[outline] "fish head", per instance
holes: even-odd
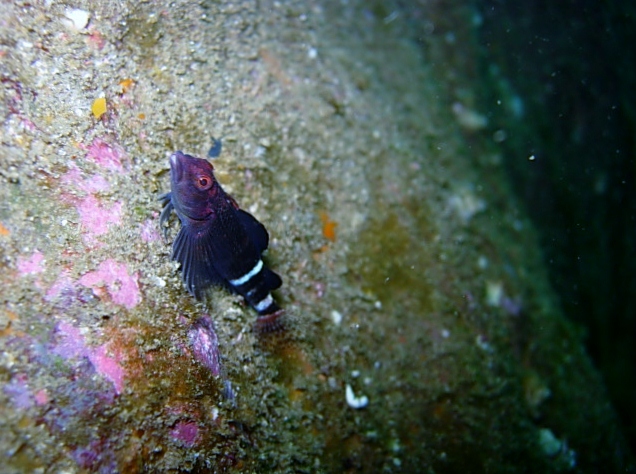
[[[190,220],[201,221],[209,217],[213,212],[213,200],[219,191],[220,187],[213,174],[213,167],[207,160],[198,158],[177,151],[170,156],[172,203],[178,216],[183,219],[184,217]]]

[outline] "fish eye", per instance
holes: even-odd
[[[202,190],[206,190],[210,188],[212,184],[212,180],[207,176],[203,175],[196,177],[195,183],[198,188]]]

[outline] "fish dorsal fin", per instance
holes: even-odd
[[[237,212],[239,220],[249,236],[260,255],[264,251],[268,248],[269,237],[268,233],[264,226],[253,216],[244,210],[243,210],[239,209]]]

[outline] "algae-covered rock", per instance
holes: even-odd
[[[0,153],[0,279],[3,306],[0,310],[0,440],[6,472],[557,472],[620,469],[622,445],[599,378],[583,352],[579,332],[562,317],[546,276],[533,228],[511,196],[484,115],[474,108],[470,63],[450,54],[451,44],[471,50],[471,13],[455,6],[423,6],[415,13],[384,2],[241,2],[155,2],[3,3],[0,7],[2,138]],[[196,302],[184,288],[169,249],[179,224],[173,223],[165,241],[160,233],[158,196],[169,189],[168,155],[176,149],[202,157],[222,139],[222,154],[213,160],[218,179],[242,206],[266,225],[271,237],[267,264],[284,278],[276,299],[286,309],[285,330],[271,335],[254,332],[255,312],[237,296],[213,289],[204,302]],[[413,24],[424,25],[419,41],[407,34]]]

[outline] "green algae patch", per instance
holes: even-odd
[[[410,228],[400,220],[400,214],[395,213],[374,215],[361,231],[349,256],[350,279],[353,284],[357,284],[367,293],[389,307],[399,304],[405,305],[411,310],[423,315],[430,311],[432,306],[430,301],[431,285],[428,279],[428,270],[433,264],[428,258],[429,254],[425,247],[430,239],[430,233],[426,219],[415,218],[417,228]]]

